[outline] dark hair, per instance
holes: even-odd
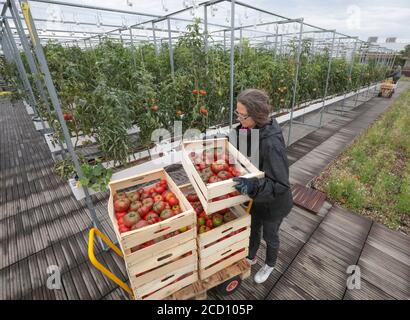
[[[269,102],[269,97],[266,92],[258,89],[246,89],[239,94],[236,100],[246,107],[248,114],[255,122],[258,126],[262,126],[270,121],[269,113],[272,108]]]

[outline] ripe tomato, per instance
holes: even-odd
[[[147,215],[151,208],[152,207],[144,205],[136,211],[139,213],[140,217],[145,219],[146,214]]]
[[[165,202],[161,201],[158,201],[153,204],[153,211],[159,214],[160,213],[165,209]]]
[[[69,121],[73,119],[72,114],[69,112],[63,112],[63,117],[65,121]]]
[[[206,221],[205,225],[207,225],[205,226],[211,229],[213,228],[213,223],[212,219],[208,218]]]
[[[165,187],[167,187],[167,180],[165,179],[161,179],[159,183],[161,185]]]
[[[151,224],[153,224],[157,222],[159,217],[157,213],[151,211],[151,212],[148,213],[144,218],[145,220]]]
[[[165,191],[162,195],[164,199],[164,201],[170,202],[169,201],[169,199],[173,197],[174,198],[176,198],[174,193],[173,193],[170,191]]]
[[[168,203],[170,204],[170,206],[178,205],[179,204],[179,200],[175,197],[171,197],[168,199]]]
[[[232,175],[227,171],[221,170],[223,171],[219,171],[217,175],[220,179],[225,180],[232,178]]]
[[[159,195],[154,196],[153,201],[154,199],[154,202],[160,201],[164,200],[163,199],[162,195],[158,194]]]
[[[199,92],[199,90],[195,89],[193,90],[192,91],[193,94],[198,94]]]
[[[159,183],[155,186],[155,192],[159,194],[161,194],[165,191],[165,187]]]
[[[155,112],[158,111],[159,107],[157,105],[153,105],[152,107],[151,105],[151,110]]]
[[[130,201],[128,198],[120,198],[122,199],[115,200],[114,203],[114,210],[117,212],[122,212],[127,211],[129,207],[131,202]]]
[[[216,174],[217,174],[221,171],[227,171],[229,169],[229,165],[223,160],[218,160],[211,164],[211,170]]]
[[[204,115],[207,115],[208,113],[208,111],[204,106],[200,108],[200,113]]]
[[[161,212],[160,217],[163,220],[165,220],[172,217],[174,215],[172,210],[170,209],[166,209]]]
[[[122,212],[116,212],[115,215],[117,219],[117,220],[122,217],[123,217],[128,213],[124,211]]]
[[[125,226],[120,226],[119,229],[120,233],[122,233],[130,231],[131,229]]]
[[[186,196],[186,197],[189,202],[195,202],[199,201],[199,199],[197,195],[193,193],[191,193]]]
[[[199,94],[202,95],[206,95],[206,91],[204,90],[199,90]]]
[[[173,214],[174,216],[179,214],[183,212],[182,211],[181,208],[179,208],[171,210],[173,211]]]
[[[218,182],[223,180],[221,179],[217,176],[212,176],[208,179],[208,183],[213,183]]]

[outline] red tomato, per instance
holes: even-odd
[[[131,201],[127,198],[122,198],[115,201],[114,202],[114,210],[117,212],[122,212],[127,211],[130,205]]]
[[[116,212],[115,215],[117,219],[117,220],[121,217],[123,217],[128,213],[124,211],[122,212]]]
[[[212,219],[207,218],[209,219],[206,220],[206,224],[205,222],[206,227],[210,228],[211,230],[213,227],[213,223]]]
[[[169,199],[173,197],[175,198],[175,194],[170,191],[165,191],[162,195],[165,201],[169,202]]]
[[[120,234],[121,233],[122,233],[130,231],[130,228],[123,226],[119,227]]]
[[[168,200],[168,202],[170,205],[171,206],[177,205],[179,204],[179,200],[178,199],[174,197],[170,197]]]
[[[191,202],[195,202],[199,201],[199,199],[197,195],[193,193],[189,194],[186,196],[188,201]]]
[[[154,196],[153,201],[154,199],[154,202],[160,201],[164,200],[163,199],[162,195],[158,194],[159,195]]]
[[[73,119],[71,118],[73,118],[71,113],[69,112],[63,112],[63,116],[65,121],[69,121]]]
[[[161,185],[157,185],[155,188],[155,192],[159,194],[161,194],[165,191],[165,187]]]

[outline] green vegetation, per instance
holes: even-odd
[[[157,56],[152,43],[141,43],[135,47],[124,46],[121,42],[115,42],[105,39],[94,48],[64,47],[60,44],[51,42],[44,46],[47,61],[65,116],[71,135],[76,137],[80,133],[90,136],[96,140],[102,155],[102,161],[113,161],[117,164],[124,164],[136,148],[150,146],[151,133],[158,128],[164,128],[172,132],[174,120],[182,120],[183,131],[191,127],[202,131],[211,126],[229,123],[229,69],[230,53],[221,46],[212,46],[206,52],[204,36],[198,22],[187,27],[187,33],[178,40],[174,47],[175,75],[171,75],[168,43],[163,43]],[[278,55],[271,49],[251,47],[246,39],[235,47],[235,96],[244,88],[261,88],[268,93],[275,110],[290,107],[296,62],[297,40],[291,43],[284,54]],[[302,45],[301,61],[296,104],[323,97],[327,73],[328,51],[312,53],[312,42],[306,39]],[[347,77],[350,63],[343,58],[333,59],[328,91],[329,95],[339,94],[384,78],[387,70],[372,59],[366,64],[360,63],[357,55],[351,77]],[[64,140],[55,113],[48,114],[44,105],[40,104],[40,112],[50,122],[54,122],[56,128],[55,139]],[[127,135],[127,130],[136,125],[141,129],[137,146]]]
[[[390,107],[386,113],[367,130],[332,164],[313,182],[314,187],[326,193],[329,198],[354,211],[362,214],[395,230],[400,230],[410,235],[410,89],[407,89]]]

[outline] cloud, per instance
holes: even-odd
[[[365,41],[370,36],[377,36],[382,37],[395,36],[399,38],[410,38],[410,8],[408,0],[390,0],[386,6],[386,0],[357,0],[353,2],[338,0],[331,1],[323,0],[300,1],[296,0],[281,1],[263,0],[241,0],[244,2],[256,7],[284,16],[291,18],[303,17],[306,22],[325,28],[334,29],[340,32],[354,36],[358,36]],[[134,6],[127,6],[127,0],[69,0],[73,3],[119,9],[128,11],[150,13],[156,15],[163,15],[183,8],[183,0],[131,0]],[[348,9],[355,8],[359,9],[360,25],[352,23],[352,12]],[[230,4],[225,2],[218,5],[223,9],[218,10],[223,22]],[[104,21],[113,21],[118,20],[117,24],[121,24],[121,15],[113,15],[107,19],[108,12],[103,12]],[[92,10],[81,10],[89,21],[94,22],[96,13]],[[248,10],[249,21],[259,20],[259,14]],[[46,4],[31,2],[32,7],[43,5],[43,9]],[[243,17],[243,10],[238,6],[237,13]],[[137,22],[130,18],[130,23]],[[268,15],[264,15],[264,19],[268,18]],[[166,13],[164,6],[168,9]],[[185,16],[191,18],[189,14]],[[203,1],[197,0],[198,3]]]

